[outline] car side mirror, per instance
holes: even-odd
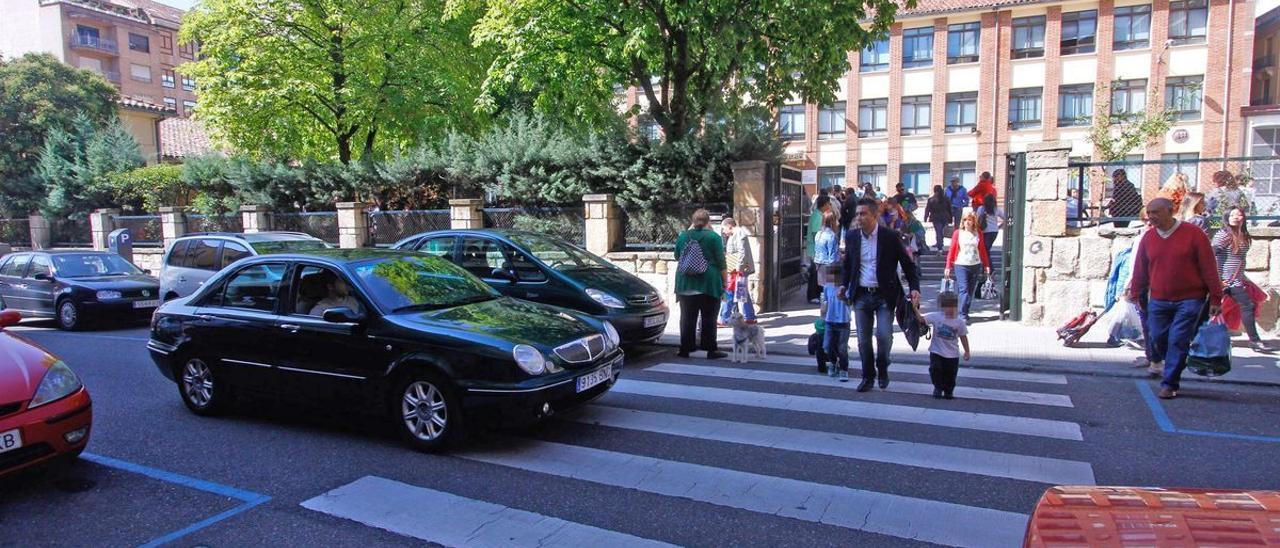
[[[147,275],[154,275],[153,270],[149,269],[143,269],[142,272]]]
[[[347,307],[327,308],[323,313],[322,317],[326,322],[335,323],[358,323],[363,319],[361,315]]]
[[[46,273],[37,273],[32,276],[32,278],[38,281],[52,281],[53,277]]]
[[[517,280],[515,274],[510,270],[502,268],[494,268],[490,274],[489,278],[515,283]]]

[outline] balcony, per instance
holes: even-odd
[[[72,49],[94,51],[118,56],[119,50],[117,42],[113,39],[100,37],[87,34],[81,34],[77,33],[72,35],[70,39],[70,45]]]

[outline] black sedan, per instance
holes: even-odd
[[[182,400],[195,414],[210,415],[223,411],[234,395],[255,392],[327,405],[354,401],[387,415],[407,442],[420,449],[432,451],[462,438],[465,424],[481,417],[521,423],[574,407],[601,395],[614,384],[624,363],[618,334],[611,324],[574,311],[505,297],[459,267],[443,259],[410,252],[367,250],[330,250],[246,258],[226,267],[193,295],[164,303],[154,316],[148,348],[161,373],[177,383]]]
[[[0,308],[18,310],[26,317],[55,318],[60,328],[68,330],[78,329],[92,320],[135,321],[148,319],[159,303],[159,282],[118,255],[104,252],[68,251],[34,251],[8,254],[0,262]]]

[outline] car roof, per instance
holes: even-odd
[[[89,255],[109,255],[114,254],[108,251],[98,250],[55,249],[47,249],[45,250],[33,250],[18,252],[13,252],[15,255],[20,253],[33,254],[58,255],[88,254]]]
[[[424,257],[420,254],[410,251],[370,248],[355,248],[353,249],[329,249],[283,253],[257,256],[250,259],[242,259],[253,263],[279,261],[317,260],[333,264],[347,264],[371,259],[399,257]]]
[[[517,236],[544,237],[545,238],[559,238],[556,236],[532,231],[513,229],[452,229],[431,231],[421,233],[405,238],[405,240],[410,240],[433,236],[460,235],[492,236],[504,239],[510,239]]]
[[[212,237],[219,237],[235,239],[245,241],[250,243],[274,241],[320,241],[320,239],[305,233],[298,232],[276,231],[267,231],[269,232],[246,233],[222,232],[205,232],[187,233],[177,239]]]

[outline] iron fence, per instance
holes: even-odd
[[[450,211],[446,209],[429,210],[379,211],[368,213],[370,237],[374,244],[380,246],[389,246],[408,236],[424,232],[449,229],[451,225]]]
[[[1107,224],[1124,227],[1143,219],[1145,203],[1157,196],[1170,197],[1175,201],[1181,216],[1182,204],[1188,204],[1207,217],[1211,227],[1220,227],[1223,214],[1231,207],[1243,207],[1247,211],[1251,224],[1280,226],[1280,157],[1186,158],[1100,162],[1073,161],[1069,163],[1070,180],[1067,218],[1071,226],[1080,227]],[[1199,200],[1204,208],[1193,205]]]
[[[712,222],[717,222],[733,213],[729,203],[707,203],[705,204],[673,204],[655,207],[622,207],[624,249],[633,251],[673,250],[679,233],[688,228],[692,214],[698,209],[706,208],[711,214]]]
[[[163,245],[163,236],[160,215],[116,215],[113,219],[113,225],[117,228],[126,228],[130,230],[130,237],[134,246],[145,247],[157,247]]]
[[[299,232],[305,233],[330,243],[337,243],[339,239],[337,212],[305,212],[301,213],[271,213],[271,225],[273,230]]]
[[[31,245],[29,219],[0,219],[0,241],[12,245],[24,247]]]
[[[585,245],[585,214],[583,206],[547,207],[524,206],[513,208],[485,208],[482,212],[486,228],[523,230],[556,236],[574,244]]]
[[[87,247],[92,246],[92,235],[90,223],[87,218],[63,218],[50,220],[50,234],[51,244],[55,247]]]
[[[190,214],[186,215],[186,232],[243,232],[243,216],[237,212],[232,212],[219,215],[210,215]]]

